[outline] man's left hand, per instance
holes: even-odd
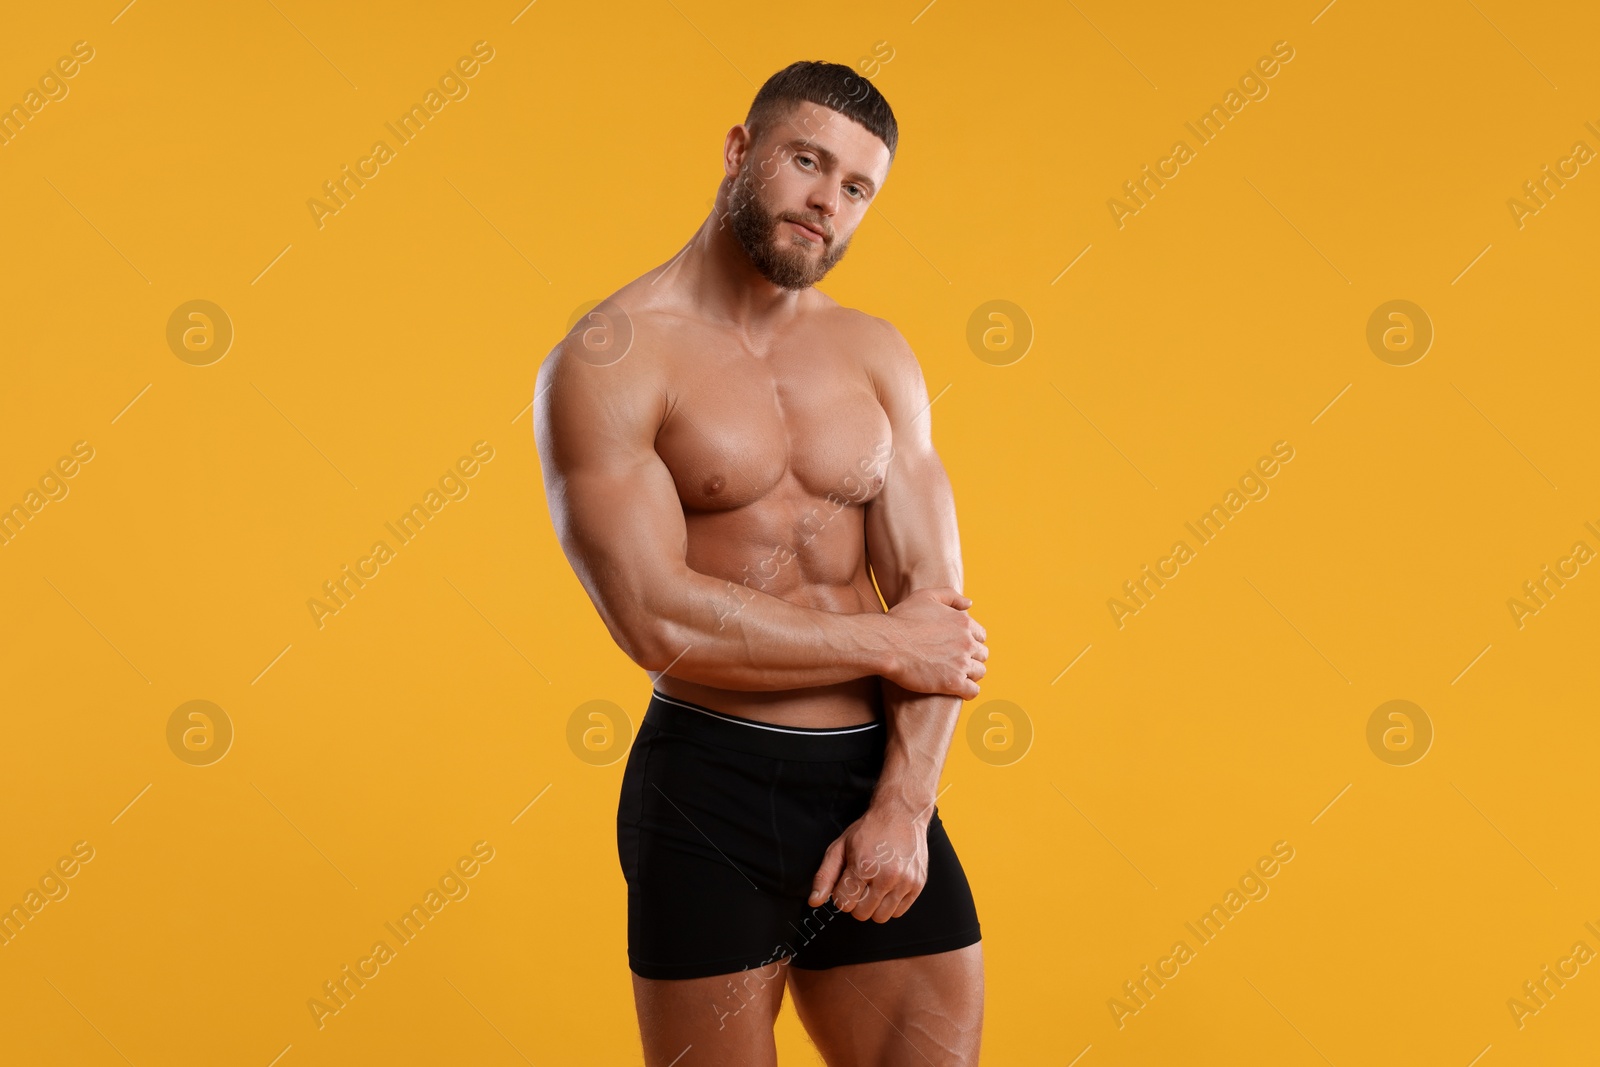
[[[863,921],[870,919],[881,923],[902,915],[916,899],[926,882],[928,867],[927,818],[886,806],[872,806],[829,845],[814,879],[809,904],[819,906],[833,896],[837,907]]]

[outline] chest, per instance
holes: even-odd
[[[833,494],[859,504],[876,496],[884,483],[891,440],[890,422],[859,359],[846,352],[793,351],[758,358],[739,352],[701,360],[673,373],[671,411],[656,439],[656,450],[671,472],[685,510],[722,511],[746,506],[773,495],[796,492],[819,500]]]

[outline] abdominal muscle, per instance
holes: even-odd
[[[776,725],[823,728],[843,727],[871,722],[884,716],[880,677],[875,674],[828,685],[780,690],[744,691],[709,686],[674,677],[669,670],[654,679],[654,688],[662,694],[730,714]],[[857,549],[853,581],[807,581],[801,576],[808,566],[815,567],[819,558],[838,559],[864,543],[860,509],[847,508],[854,515],[840,515],[833,525],[780,569],[775,580],[760,588],[760,593],[810,608],[841,613],[883,612],[866,567],[864,550]],[[732,573],[746,570],[742,558],[736,566],[717,566],[714,576],[737,580]],[[689,536],[692,550],[697,533],[691,524]],[[749,589],[740,592],[748,599]]]

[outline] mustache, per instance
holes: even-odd
[[[831,228],[822,219],[814,219],[799,215],[791,214],[784,214],[779,216],[781,221],[789,221],[803,224],[812,227],[824,236],[825,240],[830,242],[835,238]]]

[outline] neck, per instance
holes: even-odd
[[[668,284],[687,295],[701,315],[756,333],[794,315],[811,290],[790,290],[773,284],[756,268],[733,231],[728,214],[728,181],[721,183],[712,211],[675,258],[661,268],[651,285]]]

